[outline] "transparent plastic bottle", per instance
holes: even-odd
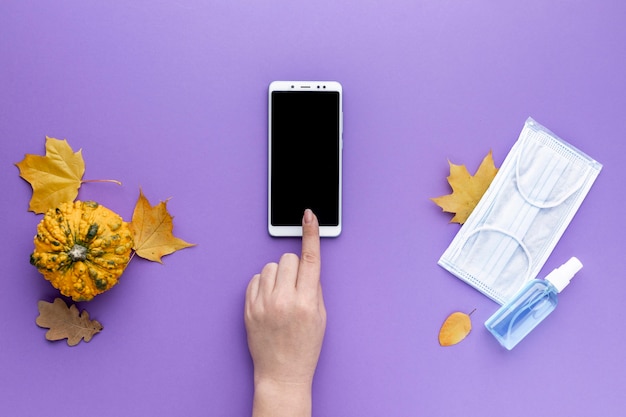
[[[531,280],[510,300],[506,303],[485,322],[486,327],[500,343],[504,347],[511,350],[557,307],[558,300],[557,295],[568,285],[571,279],[583,266],[577,258],[573,257],[560,267],[555,269],[542,280],[538,279]]]

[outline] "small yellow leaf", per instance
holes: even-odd
[[[449,221],[461,224],[465,222],[488,188],[498,171],[494,163],[492,152],[490,151],[480,165],[474,176],[471,176],[464,165],[456,165],[450,162],[450,174],[447,179],[453,191],[453,193],[430,199],[442,208],[444,212],[455,213],[455,216]]]
[[[461,312],[455,312],[448,316],[441,327],[439,334],[439,342],[441,346],[449,346],[454,345],[462,341],[470,332],[472,327],[470,316],[473,312],[469,315]]]
[[[23,160],[15,164],[20,169],[20,176],[32,185],[33,193],[28,210],[38,213],[44,213],[50,208],[57,207],[61,202],[72,201],[77,197],[85,167],[81,151],[74,152],[66,140],[62,140],[46,137],[46,156],[26,154]]]
[[[166,202],[160,202],[157,206],[152,206],[144,195],[140,189],[140,194],[133,213],[130,228],[133,235],[134,243],[134,249],[137,255],[145,259],[161,263],[161,257],[167,255],[184,248],[190,247],[195,245],[173,236],[173,218],[168,212],[166,206]]]

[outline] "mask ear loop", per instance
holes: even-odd
[[[529,282],[532,262],[532,258],[528,249],[524,243],[521,240],[504,229],[493,226],[482,226],[477,228],[467,235],[462,245],[458,246],[460,251],[467,243],[473,235],[483,231],[489,231],[499,233],[509,237],[517,243],[524,253],[527,259],[527,267],[524,276],[524,283]],[[472,281],[481,287],[484,292],[491,294],[492,297],[502,304],[506,301],[506,300],[490,288],[476,280],[472,279]]]
[[[560,199],[551,203],[543,203],[531,198],[529,194],[525,192],[521,184],[520,177],[520,160],[523,154],[523,147],[518,154],[515,165],[515,171],[517,188],[522,198],[530,204],[541,209],[548,208],[552,208],[560,205],[579,190],[584,184],[588,175],[589,167],[587,167],[587,171],[584,175],[580,175],[578,181],[573,188]],[[549,145],[548,148],[552,149]],[[543,144],[541,145],[545,146],[547,145]]]

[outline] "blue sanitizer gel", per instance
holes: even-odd
[[[571,279],[582,267],[582,263],[573,256],[569,261],[551,272],[544,280],[534,279],[529,282],[510,300],[497,311],[485,322],[485,326],[504,347],[510,350],[514,347],[527,335],[546,317],[555,309],[558,302],[557,294],[561,292],[569,283]]]

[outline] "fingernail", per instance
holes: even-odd
[[[313,217],[314,219],[313,213],[310,209],[306,209],[303,217],[304,224],[311,224],[313,221]]]

